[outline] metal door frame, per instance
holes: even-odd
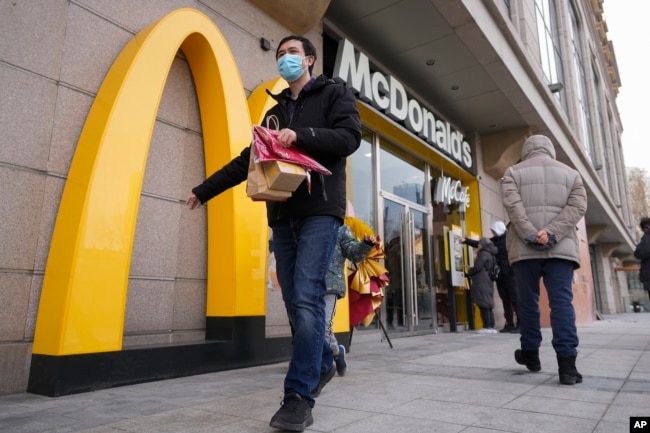
[[[384,199],[405,207],[400,217],[400,232],[402,240],[402,257],[401,261],[403,285],[402,286],[402,304],[404,307],[404,324],[407,325],[408,332],[413,332],[415,327],[419,325],[417,297],[416,266],[414,259],[415,255],[414,222],[411,210],[415,210],[421,212],[427,216],[427,225],[431,215],[431,209],[427,207],[407,200],[394,194],[380,190],[379,195],[381,199],[380,208],[384,207]],[[384,222],[382,216],[381,225],[381,231],[384,232]],[[423,239],[423,243],[429,240]],[[408,260],[404,259],[408,256]]]

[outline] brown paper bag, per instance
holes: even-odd
[[[266,178],[267,184],[273,189],[287,191],[295,191],[307,176],[305,169],[299,165],[283,161],[265,161],[260,164],[262,164]]]
[[[246,190],[247,196],[256,201],[284,201],[292,195],[292,191],[284,191],[271,189],[268,185],[262,164],[257,157],[255,146],[251,146],[248,175],[247,179]]]

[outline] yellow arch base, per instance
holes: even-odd
[[[54,231],[45,273],[33,347],[33,354],[63,355],[121,350],[129,267],[143,177],[151,137],[161,96],[173,60],[179,48],[184,52],[192,71],[197,91],[203,129],[207,172],[212,172],[228,161],[250,142],[251,122],[240,75],[225,39],[207,16],[193,9],[178,9],[140,32],[125,47],[109,71],[98,93],[80,137],[64,190]],[[240,186],[210,201],[208,208],[208,287],[207,314],[214,316],[264,316],[264,280],[266,265],[266,228],[263,205],[249,201]]]

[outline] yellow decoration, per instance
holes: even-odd
[[[351,230],[354,236],[359,240],[363,239],[365,235],[375,236],[374,231],[363,221],[355,217],[345,217],[344,222]]]
[[[356,311],[370,311],[370,313],[364,316],[358,323],[365,327],[369,326],[376,315],[375,311],[380,307],[384,297],[383,288],[388,284],[387,269],[378,261],[385,258],[385,253],[381,244],[379,244],[371,250],[364,260],[360,262],[356,265],[356,271],[354,271],[349,280],[349,289],[359,294],[354,297],[356,301],[352,302],[353,297],[350,296],[350,307],[352,310],[354,305],[361,309]],[[375,236],[374,231],[360,219],[352,217],[346,217],[344,222],[351,230],[354,236],[359,240],[363,239],[365,235]]]
[[[358,264],[357,272],[355,272],[350,283],[350,289],[362,294],[371,294],[370,285],[370,281],[371,277],[378,277],[388,272],[380,263],[373,259],[367,259]]]

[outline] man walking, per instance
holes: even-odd
[[[581,177],[577,171],[556,160],[555,149],[550,139],[542,135],[533,135],[525,141],[521,154],[521,162],[507,169],[502,179],[502,200],[512,227],[507,231],[508,257],[514,269],[519,291],[518,307],[521,348],[515,351],[515,362],[526,366],[530,371],[540,371],[539,349],[542,339],[539,308],[540,278],[543,282],[548,295],[551,310],[550,317],[553,336],[552,342],[557,358],[560,384],[582,383],[582,378],[575,365],[579,341],[576,327],[572,288],[573,272],[580,266],[579,245],[576,225],[584,216],[587,206],[587,196]]]
[[[304,181],[286,202],[267,202],[267,219],[272,232],[277,275],[293,335],[293,348],[291,361],[284,382],[284,398],[281,407],[271,419],[270,426],[282,430],[303,431],[314,422],[311,411],[315,403],[314,399],[336,372],[332,350],[325,340],[325,308],[326,276],[333,251],[346,210],[346,158],[359,148],[361,137],[361,125],[355,97],[350,89],[323,76],[312,77],[311,73],[317,56],[315,46],[303,36],[292,35],[280,40],[276,53],[278,74],[289,83],[289,87],[277,95],[271,95],[277,102],[264,117],[276,116],[279,121],[278,139],[281,146],[300,148],[331,171],[332,175],[315,177],[311,183],[311,192]],[[246,147],[240,154],[194,189],[187,200],[188,208],[194,209],[220,193],[246,180],[249,166],[250,147]]]

